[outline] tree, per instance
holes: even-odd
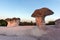
[[[0,22],[0,26],[7,26],[7,22],[5,20],[1,19]]]

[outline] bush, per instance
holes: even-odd
[[[55,21],[50,21],[45,25],[55,25]]]
[[[34,25],[36,25],[36,23],[33,23],[32,21],[30,22],[20,22],[19,26],[20,25],[24,26],[27,25],[31,25],[29,26]]]

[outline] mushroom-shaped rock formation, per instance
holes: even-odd
[[[57,19],[55,22],[55,26],[58,28],[60,28],[60,19]]]
[[[35,10],[33,14],[31,16],[36,18],[36,23],[38,27],[40,27],[44,25],[45,25],[45,21],[44,20],[46,16],[51,15],[54,13],[53,11],[47,8],[43,8]]]
[[[8,19],[4,19],[6,20],[8,24],[7,23],[7,27],[13,27],[18,26],[20,22],[20,18],[6,18]]]

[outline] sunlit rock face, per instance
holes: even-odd
[[[43,19],[44,18],[39,17],[36,17],[36,22],[37,26],[45,25],[43,24],[45,23]]]
[[[55,22],[56,27],[60,27],[60,19],[57,19]]]
[[[44,18],[40,17],[36,17],[36,25],[41,29],[45,29],[45,23]]]
[[[20,18],[7,18],[6,20],[8,24],[7,23],[7,27],[14,27],[19,26],[20,20]]]

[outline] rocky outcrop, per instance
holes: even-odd
[[[6,20],[8,24],[7,23],[7,27],[14,27],[18,26],[20,22],[20,18],[6,18],[8,19],[4,19]]]

